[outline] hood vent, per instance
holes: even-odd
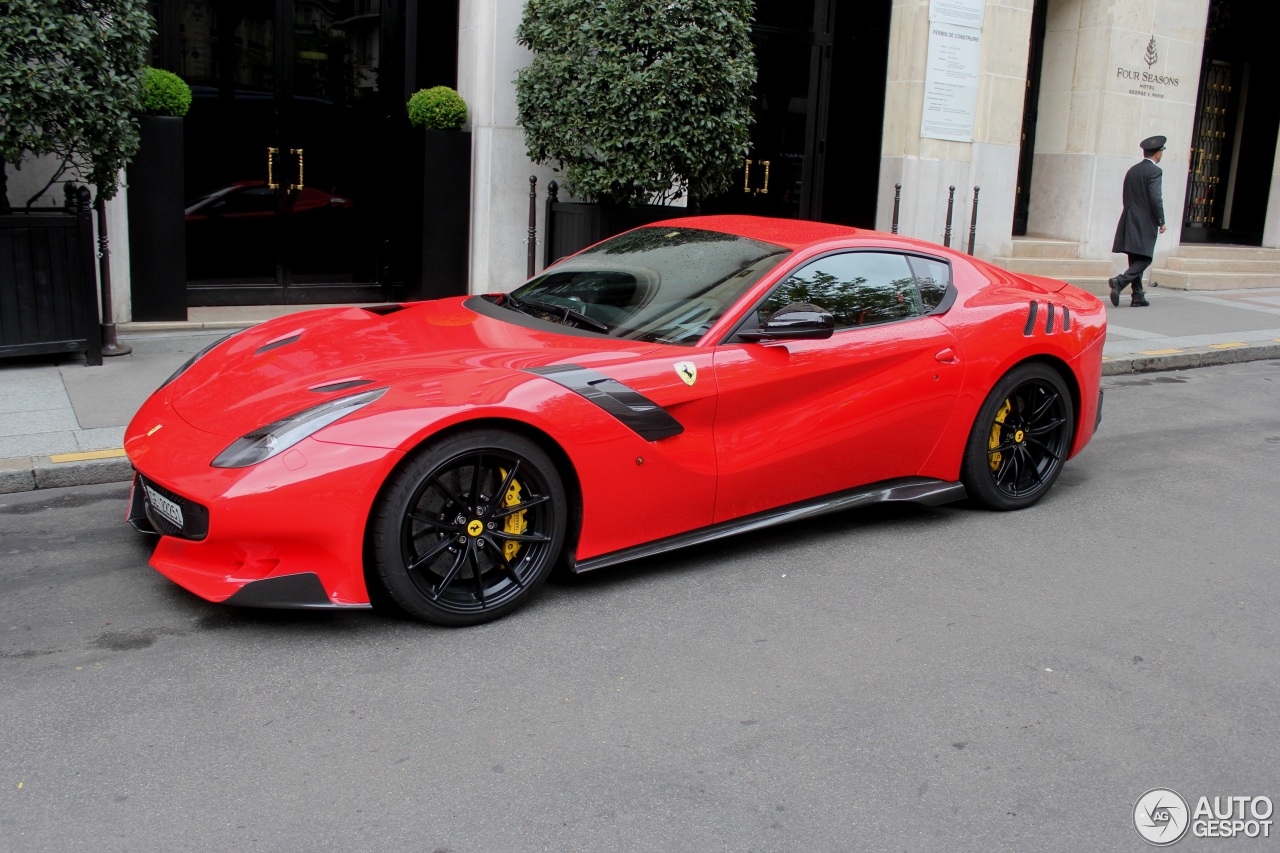
[[[260,355],[270,350],[296,342],[302,337],[302,330],[298,330],[271,341],[261,346],[255,351],[255,355]]]
[[[384,316],[395,313],[399,311],[404,310],[406,306],[402,304],[391,303],[389,304],[363,307],[362,310],[375,315]]]
[[[355,379],[336,382],[312,387],[307,390],[317,393],[329,393],[346,390],[370,384],[372,384],[372,380],[366,379]]]

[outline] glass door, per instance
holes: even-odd
[[[280,241],[277,193],[268,184],[269,157],[278,135],[275,98],[277,83],[277,32],[274,0],[216,3],[207,1],[187,4],[179,28],[179,73],[192,88],[193,102],[184,122],[186,211],[185,230],[189,290],[212,287],[231,287],[275,290],[279,282]]]
[[[381,16],[379,0],[324,2],[284,2],[293,7],[290,53],[292,60],[280,101],[282,136],[278,154],[281,164],[281,204],[288,288],[307,291],[308,301],[323,301],[324,291],[378,280],[379,236],[383,230],[381,211],[386,209],[382,176],[387,160],[378,149],[392,136],[379,87]]]
[[[184,124],[187,209],[188,302],[192,305],[373,301],[383,299],[379,260],[384,224],[380,159],[373,146],[387,135],[378,81],[383,14],[379,0],[312,2],[298,0],[197,0],[184,3],[179,31],[179,72],[193,88],[193,104]]]
[[[834,3],[830,0],[810,0],[798,3],[758,4],[751,32],[757,63],[757,78],[752,101],[753,114],[750,149],[728,191],[714,198],[702,200],[701,208],[708,213],[739,213],[792,218],[817,218],[821,212],[821,190],[830,61],[830,23]]]

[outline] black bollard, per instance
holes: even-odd
[[[972,256],[974,251],[976,236],[976,224],[978,209],[978,199],[980,188],[975,185],[974,192],[971,216],[968,249],[967,253]]]
[[[898,182],[895,186],[895,193],[892,217],[892,224],[891,233],[898,234],[899,222],[900,199],[902,184]]]
[[[956,186],[950,185],[949,198],[947,208],[943,245],[949,248],[951,240],[954,200]]]
[[[537,180],[536,176],[529,176],[529,185],[528,232],[526,239],[527,249],[527,278],[531,278],[535,275],[536,261],[536,238],[537,234],[536,215],[536,186]]]
[[[555,180],[550,180],[547,185],[547,197],[545,205],[544,222],[544,268],[557,259],[552,257],[556,241],[554,205],[558,203],[558,192],[559,186]]]

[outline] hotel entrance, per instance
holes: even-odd
[[[403,25],[394,12],[400,5],[370,0],[324,3],[301,0],[169,0],[154,5],[161,28],[157,54],[192,87],[193,103],[184,123],[188,305],[212,305],[376,301],[392,297],[400,216],[392,167],[404,155],[403,93],[383,82],[403,78]]]
[[[1181,241],[1261,246],[1280,122],[1280,100],[1274,96],[1269,54],[1280,15],[1275,5],[1239,0],[1211,0],[1209,11],[1193,133]]]

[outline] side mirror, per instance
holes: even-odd
[[[755,330],[738,332],[738,339],[749,341],[821,340],[830,338],[834,331],[834,317],[827,311],[816,305],[809,303],[791,303],[779,310]]]

